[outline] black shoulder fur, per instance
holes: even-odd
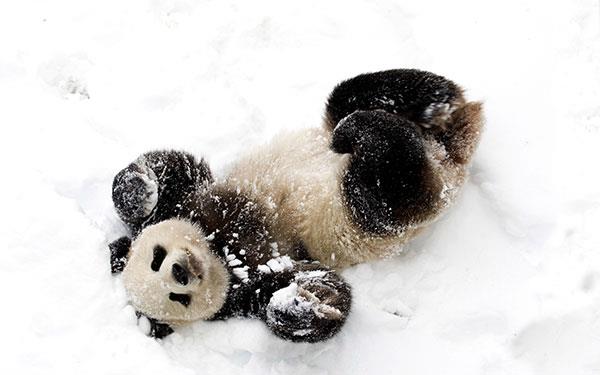
[[[215,186],[202,193],[192,206],[190,219],[199,224],[209,235],[212,251],[222,259],[230,273],[230,289],[223,307],[212,319],[221,320],[236,316],[241,316],[262,319],[280,337],[293,341],[312,342],[322,341],[334,335],[343,325],[350,310],[351,300],[350,287],[334,271],[308,261],[295,261],[278,254],[268,230],[262,208],[247,197],[229,188]],[[278,310],[271,302],[274,293],[295,283],[301,282],[302,274],[316,270],[320,276],[312,279],[310,283],[304,281],[305,295],[298,295],[296,303],[313,304],[315,309],[288,312]],[[334,317],[321,315],[317,308],[324,305],[340,313]],[[315,299],[310,301],[306,301],[307,294],[313,294]]]

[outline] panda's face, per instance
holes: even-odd
[[[132,303],[137,310],[150,317],[166,323],[177,325],[190,321],[210,318],[222,307],[228,290],[229,279],[225,266],[210,251],[204,235],[200,229],[183,220],[167,220],[144,229],[132,244],[130,255],[123,273],[124,284]]]

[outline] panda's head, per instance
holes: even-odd
[[[137,310],[147,316],[169,324],[177,325],[196,320],[210,318],[223,306],[229,286],[229,277],[225,266],[210,250],[202,230],[186,221],[180,220],[167,220],[145,228],[132,244],[126,266],[123,272],[123,282],[133,305]]]

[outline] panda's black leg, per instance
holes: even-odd
[[[185,202],[204,184],[212,183],[212,176],[209,168],[204,160],[197,161],[191,154],[178,151],[152,151],[142,155],[116,175],[113,181],[112,196],[116,210],[120,217],[130,228],[135,235],[147,225],[178,216],[185,206]]]
[[[451,81],[441,76],[429,72],[411,69],[399,69],[363,74],[342,82],[336,86],[328,98],[325,117],[327,125],[330,129],[334,129],[343,118],[358,110],[381,110],[402,116],[413,122],[426,128],[444,127],[452,112],[465,102],[463,96],[461,88]]]
[[[296,342],[318,342],[332,337],[342,328],[350,311],[352,302],[351,288],[336,272],[317,263],[307,261],[297,262],[288,260],[284,262],[265,263],[267,271],[261,270],[255,273],[250,273],[250,282],[230,291],[226,302],[219,312],[210,319],[221,320],[237,316],[248,316],[262,319],[274,334],[284,339]]]
[[[331,147],[335,152],[351,154],[348,166],[343,176],[342,187],[344,198],[356,223],[365,231],[376,234],[390,233],[404,226],[421,222],[435,213],[440,203],[441,182],[434,172],[426,155],[421,128],[408,119],[382,111],[357,111],[343,119],[333,132]]]
[[[359,110],[380,110],[403,117],[419,126],[425,136],[432,137],[445,147],[450,161],[459,164],[466,164],[470,159],[478,142],[483,124],[482,105],[477,102],[466,102],[461,88],[453,82],[441,76],[428,72],[410,69],[399,69],[360,75],[345,81],[336,86],[328,98],[325,117],[326,125],[333,130],[343,118]]]

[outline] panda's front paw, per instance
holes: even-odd
[[[267,307],[267,324],[278,336],[292,341],[303,342],[315,342],[324,340],[333,336],[342,327],[350,308],[350,292],[348,286],[336,277],[328,277],[327,273],[331,271],[312,271],[298,275],[290,285],[274,293]]]
[[[125,222],[132,223],[139,223],[150,216],[157,204],[159,191],[159,186],[157,177],[153,170],[147,164],[144,157],[140,157],[133,163],[118,173],[114,178],[112,195],[115,206],[119,215]]]

